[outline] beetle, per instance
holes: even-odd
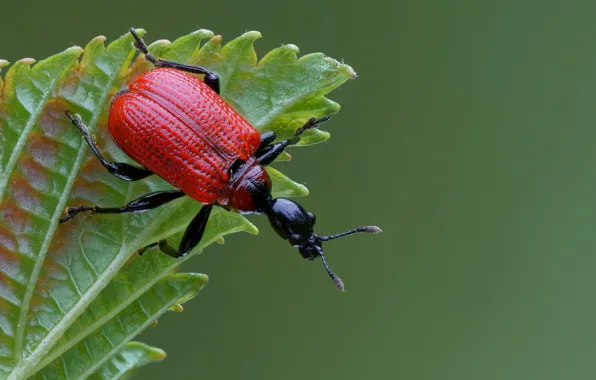
[[[92,153],[111,174],[126,181],[138,181],[155,173],[174,186],[176,190],[151,192],[120,207],[102,207],[85,205],[67,208],[60,222],[64,223],[80,213],[104,214],[133,213],[156,208],[186,195],[204,205],[187,227],[177,249],[164,240],[150,244],[139,251],[141,255],[146,249],[158,247],[164,253],[175,258],[183,257],[201,241],[210,214],[214,206],[245,214],[265,214],[278,235],[297,248],[302,256],[311,261],[320,257],[327,272],[339,289],[344,290],[343,282],[329,267],[323,253],[323,242],[356,233],[379,233],[381,229],[375,226],[359,227],[337,235],[320,236],[313,232],[316,216],[292,200],[271,197],[271,180],[264,168],[275,160],[286,148],[299,142],[303,133],[329,120],[329,116],[311,118],[289,139],[277,142],[275,132],[260,132],[252,126],[219,95],[219,77],[209,69],[155,58],[150,54],[144,40],[131,28],[135,48],[155,67],[128,83],[127,87],[117,92],[111,102],[108,121],[109,132],[118,147],[142,167],[111,161],[103,156],[88,128],[84,125],[80,116],[66,109],[65,114],[80,131]],[[194,75],[204,75],[203,81]]]

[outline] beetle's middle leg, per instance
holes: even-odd
[[[59,220],[61,224],[71,219],[76,215],[82,212],[90,212],[93,214],[106,214],[129,213],[151,210],[185,195],[182,191],[176,190],[171,190],[167,191],[160,191],[147,194],[132,201],[121,207],[104,207],[83,205],[75,208],[66,208],[67,215]]]
[[[177,249],[176,249],[169,245],[165,239],[155,243],[153,243],[141,249],[138,253],[142,255],[146,249],[151,248],[159,247],[162,252],[174,258],[181,258],[187,254],[198,245],[202,238],[211,212],[213,207],[213,203],[208,205],[204,205],[196,216],[195,216],[186,229]]]
[[[307,130],[318,127],[322,123],[327,121],[331,118],[328,116],[324,116],[324,117],[317,119],[313,117],[308,120],[302,127],[298,129],[292,138],[274,144],[270,144],[275,138],[275,134],[272,132],[266,132],[261,135],[261,139],[262,141],[256,154],[257,162],[264,166],[268,165],[271,163],[289,146],[297,144],[300,140],[300,136]],[[263,144],[268,140],[269,140],[267,144]]]
[[[153,55],[149,53],[147,46],[142,38],[137,35],[134,28],[129,28],[130,32],[135,40],[134,46],[144,54],[145,58],[157,67],[173,68],[179,70],[189,72],[195,74],[205,74],[204,82],[219,95],[219,77],[214,73],[208,69],[203,67],[188,65],[176,62],[160,59],[156,59]]]
[[[135,166],[125,163],[118,163],[109,161],[101,154],[93,136],[88,129],[83,123],[80,116],[66,109],[65,113],[71,121],[81,132],[91,151],[100,162],[110,173],[119,178],[128,181],[135,181],[143,179],[153,174],[151,171],[145,168]]]

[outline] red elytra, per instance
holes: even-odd
[[[261,140],[259,132],[234,110],[215,92],[197,77],[173,68],[157,68],[143,74],[128,84],[128,90],[114,100],[109,115],[109,129],[114,140],[125,153],[143,166],[184,192],[188,196],[204,204],[218,203],[227,206],[226,190],[230,179],[229,169],[236,160],[246,161],[257,152]],[[253,210],[247,209],[243,210],[241,205],[229,205],[236,210],[249,212]],[[261,173],[263,180],[270,181],[264,169]]]
[[[184,256],[197,246],[203,235],[214,204],[233,212],[266,214],[274,230],[298,250],[305,259],[312,260],[321,257],[324,266],[338,288],[344,290],[344,284],[330,269],[326,262],[322,246],[323,242],[359,232],[370,233],[382,232],[377,226],[364,226],[331,236],[320,236],[313,232],[316,216],[290,199],[271,197],[271,181],[264,168],[272,162],[289,146],[296,144],[304,131],[316,127],[330,117],[311,118],[289,139],[274,143],[275,132],[260,133],[219,96],[219,77],[206,68],[157,59],[150,54],[144,42],[131,27],[130,31],[135,40],[135,46],[156,68],[142,74],[128,84],[127,88],[118,92],[112,101],[108,123],[110,132],[117,145],[142,167],[109,161],[100,152],[93,137],[79,116],[69,111],[65,113],[82,133],[92,152],[111,174],[128,181],[137,181],[155,173],[174,186],[177,190],[153,192],[132,201],[121,207],[81,206],[67,209],[67,215],[59,220],[64,223],[82,211],[94,214],[131,213],[153,209],[183,196],[188,196],[204,204],[187,228],[177,249],[173,248],[164,240],[150,244],[140,250],[141,255],[146,249],[158,246],[165,253],[176,258]],[[203,81],[192,74],[204,74]]]

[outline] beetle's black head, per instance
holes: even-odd
[[[343,283],[340,278],[333,273],[328,266],[324,255],[322,246],[323,242],[344,236],[360,232],[369,233],[377,233],[381,232],[381,228],[374,226],[360,227],[337,235],[329,236],[318,236],[313,230],[316,222],[316,218],[314,214],[307,211],[297,203],[285,198],[277,198],[270,201],[269,206],[265,211],[273,228],[283,239],[288,240],[291,245],[298,248],[302,256],[306,259],[311,261],[320,256],[328,273],[338,288],[343,291],[344,287]]]

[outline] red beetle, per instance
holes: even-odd
[[[122,207],[109,208],[85,205],[66,209],[67,215],[59,221],[66,222],[79,213],[89,211],[94,214],[115,213],[131,213],[149,210],[186,195],[205,205],[187,227],[177,250],[164,240],[148,245],[140,253],[151,247],[158,247],[166,254],[178,258],[190,252],[201,240],[211,211],[214,205],[242,213],[266,214],[274,230],[293,246],[298,248],[303,257],[311,261],[320,256],[327,271],[339,289],[344,290],[343,282],[329,269],[323,254],[322,242],[359,232],[372,233],[382,232],[377,226],[360,227],[334,236],[319,236],[312,231],[316,220],[314,214],[306,211],[296,202],[283,198],[271,198],[271,181],[264,167],[274,161],[285,148],[298,142],[302,133],[328,120],[328,115],[319,119],[312,118],[289,139],[275,143],[275,132],[266,132],[261,134],[219,96],[219,77],[208,69],[154,58],[143,41],[131,27],[136,47],[155,68],[141,75],[116,94],[111,104],[108,123],[110,132],[116,144],[142,167],[108,161],[100,152],[93,137],[79,116],[69,111],[64,112],[82,133],[92,152],[110,173],[124,180],[135,181],[156,173],[179,190],[153,192],[130,202]],[[204,82],[192,74],[204,74]]]

